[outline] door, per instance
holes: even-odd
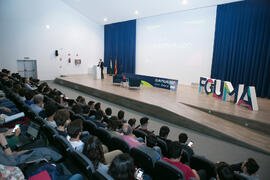
[[[32,77],[32,78],[37,79],[37,69],[36,60],[17,60],[18,73],[23,77],[29,78]]]

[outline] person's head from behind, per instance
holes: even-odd
[[[224,162],[219,162],[216,166],[217,176],[217,180],[233,180],[234,176],[234,173],[228,164]]]
[[[83,105],[82,108],[82,113],[84,116],[88,116],[90,111],[90,107],[87,105]]]
[[[122,127],[123,133],[123,134],[127,136],[131,136],[132,134],[132,129],[130,125],[126,123],[125,124],[124,123]]]
[[[70,124],[70,113],[65,109],[59,109],[61,110],[57,110],[54,117],[54,121],[56,122],[57,128],[62,128],[60,127],[64,128],[69,122]]]
[[[89,105],[91,110],[95,109],[94,104],[95,106],[95,102],[93,101],[89,101],[88,104]]]
[[[134,175],[135,171],[134,166],[134,162],[132,158],[131,158],[129,154],[125,153],[119,155],[114,158],[109,168],[108,173],[108,174],[116,180],[135,180],[135,176]]]
[[[71,138],[77,140],[79,140],[81,134],[83,129],[82,125],[82,121],[81,119],[77,119],[73,121],[68,124],[67,129],[67,133],[70,137]]]
[[[124,113],[125,115],[124,111],[120,110],[118,113],[118,117],[119,121],[123,121],[124,119]]]
[[[83,96],[78,96],[76,99],[77,102],[81,102],[80,101],[82,97]]]
[[[160,137],[166,139],[167,139],[168,135],[170,131],[169,127],[167,126],[163,126],[160,128],[159,135]]]
[[[50,102],[46,103],[44,107],[45,111],[45,114],[47,118],[53,118],[57,110],[57,106],[53,103]]]
[[[109,107],[105,109],[105,112],[107,116],[111,116],[112,112],[112,109]]]
[[[74,99],[68,99],[68,105],[69,109],[73,109],[71,108],[77,104]]]
[[[102,110],[98,110],[95,115],[95,120],[99,122],[102,122],[103,118],[103,114]]]
[[[101,102],[100,104],[99,102],[95,104],[94,107],[96,111],[99,111],[101,108]]]
[[[38,107],[43,107],[43,100],[44,98],[42,94],[36,94],[34,97],[33,101],[35,105],[40,106]]]
[[[178,139],[179,139],[179,143],[184,144],[187,142],[188,137],[186,133],[180,133]]]
[[[5,81],[9,80],[8,76],[9,75],[5,73],[1,73],[1,79],[5,80]]]
[[[168,148],[169,157],[172,159],[179,159],[180,161],[181,152],[181,148],[180,144],[176,142],[172,142]]]
[[[77,104],[72,107],[72,111],[76,114],[81,114],[82,112],[82,107],[78,104]]]
[[[20,89],[22,88],[20,84],[19,83],[15,83],[14,85],[13,83],[13,91],[18,94]]]
[[[147,144],[147,146],[152,148],[157,145],[157,137],[153,134],[151,134],[147,136],[146,146]]]
[[[119,129],[119,124],[118,120],[116,116],[113,116],[109,119],[108,128],[113,131],[117,131],[118,127]]]
[[[92,137],[89,137],[84,145],[83,152],[83,154],[87,156],[92,162],[96,170],[98,167],[99,163],[101,163],[105,164],[104,152],[103,151],[102,143],[99,139],[99,138],[95,136],[90,136]]]
[[[241,167],[243,172],[246,174],[251,175],[255,174],[258,170],[259,169],[259,165],[257,163],[253,158],[249,158],[249,159],[243,162],[242,167]]]
[[[20,93],[18,94],[22,97],[25,97],[27,92],[27,89],[25,88],[21,88],[18,93]]]
[[[128,124],[133,128],[131,129],[135,129],[136,119],[134,118],[130,118],[132,119],[129,119]]]
[[[33,101],[33,98],[35,94],[33,91],[27,90],[25,94],[25,97],[27,101]]]
[[[147,129],[149,118],[147,117],[142,117],[140,120],[140,124],[142,128]]]

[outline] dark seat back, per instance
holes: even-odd
[[[135,165],[138,167],[143,169],[144,171],[145,172],[150,175],[154,173],[153,172],[155,165],[156,161],[160,159],[160,157],[158,153],[151,148],[147,147],[148,146],[140,145],[142,146],[132,148],[130,151],[130,155],[133,157]]]
[[[120,150],[124,153],[128,153],[130,152],[130,148],[128,143],[124,140],[122,138],[118,137],[114,136],[116,137],[112,137],[111,142],[111,149],[109,150]]]
[[[162,160],[160,160],[156,162],[154,172],[154,179],[157,180],[183,180],[185,179],[184,176],[183,172],[178,168],[169,163]]]
[[[96,131],[96,135],[102,142],[104,144],[110,149],[112,148],[110,148],[111,146],[111,142],[112,136],[110,132],[107,132],[109,131],[103,128],[97,128]]]
[[[54,140],[55,142],[55,146],[54,146],[61,155],[65,157],[67,156],[67,152],[70,151],[74,150],[70,143],[68,141],[65,137],[60,135],[56,135]]]
[[[212,177],[216,177],[216,168],[214,163],[207,159],[201,156],[195,155],[193,155],[190,160],[190,167],[193,169],[198,170],[202,169],[206,170],[208,180],[209,179]]]
[[[136,130],[133,130],[133,134],[137,137],[143,137],[141,138],[145,139],[147,135],[148,134],[143,131],[138,129],[134,129]]]
[[[161,149],[163,156],[168,157],[168,150],[167,143],[163,140],[161,138],[157,137],[157,144]]]
[[[84,131],[88,131],[90,134],[95,135],[96,135],[96,133],[97,125],[93,122],[90,120],[87,120],[83,121],[83,127]]]
[[[48,141],[49,144],[53,146],[55,145],[55,136],[59,134],[58,133],[55,129],[50,126],[46,124],[41,128],[41,129],[43,133],[46,137]]]

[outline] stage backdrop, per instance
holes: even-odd
[[[270,34],[269,36],[270,28],[270,8],[269,3],[264,3],[261,1],[241,1],[241,2],[219,5],[217,9],[216,25],[214,47],[211,75],[212,78],[231,81],[235,88],[240,84],[255,86],[257,96],[270,98]]]
[[[114,74],[115,68],[115,62],[117,58],[117,73],[120,74],[124,72],[127,73],[135,73],[135,63],[136,41],[136,20],[130,20],[132,21],[128,21],[117,23],[109,24],[104,26],[104,64],[107,68],[108,73],[110,73],[110,68],[111,66]]]

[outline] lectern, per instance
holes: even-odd
[[[94,78],[95,80],[100,79],[101,79],[101,71],[100,67],[99,67],[96,65],[93,66]]]

